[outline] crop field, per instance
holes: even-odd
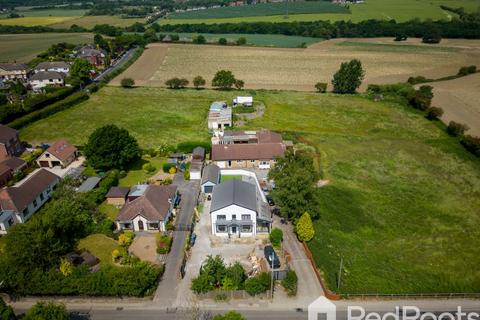
[[[245,37],[247,40],[247,45],[254,46],[279,47],[288,48],[292,48],[299,47],[303,44],[308,45],[321,41],[319,38],[296,36],[277,35],[259,34],[209,34],[201,33],[207,40],[207,42],[218,43],[219,38],[225,38],[230,43],[234,43],[241,37]],[[178,33],[180,40],[184,40],[191,41],[194,36],[199,35],[192,33]]]
[[[306,14],[292,14],[292,12],[286,17],[286,10],[277,15],[267,14],[260,16],[237,16],[230,18],[221,18],[219,17],[206,19],[207,12],[215,9],[205,10],[205,13],[198,11],[190,13],[189,19],[169,19],[161,20],[161,24],[205,23],[208,24],[230,22],[256,22],[260,21],[273,22],[304,21],[329,20],[331,21],[350,20],[356,22],[371,19],[394,19],[397,21],[406,21],[414,18],[425,19],[451,19],[456,14],[442,10],[439,5],[446,5],[452,7],[463,7],[468,11],[474,11],[478,9],[480,5],[477,0],[369,0],[362,4],[350,4],[350,9],[351,13],[317,13],[313,12]],[[195,13],[199,15],[195,18]]]
[[[310,246],[320,269],[324,272],[329,285],[334,289],[341,256],[344,260],[341,293],[377,293],[472,292],[480,288],[480,273],[478,269],[478,250],[480,243],[480,162],[462,148],[458,142],[414,110],[388,101],[376,102],[360,97],[299,92],[259,91],[250,93],[267,106],[263,117],[248,122],[246,128],[268,128],[285,133],[294,133],[297,140],[312,146],[318,151],[322,178],[329,181],[328,185],[318,189],[320,219],[315,221],[316,235]],[[139,141],[142,147],[156,146],[164,141],[173,144],[183,141],[208,139],[206,118],[210,102],[216,100],[229,100],[238,93],[207,90],[172,90],[142,87],[133,89],[106,87],[93,95],[89,101],[40,121],[21,130],[21,138],[31,142],[51,141],[63,137],[76,144],[82,144],[94,128],[111,122],[128,129]]]
[[[294,14],[317,13],[349,13],[349,11],[346,7],[335,5],[330,2],[318,1],[307,2],[299,1],[300,2],[270,3],[261,3],[253,5],[233,7],[224,7],[205,10],[192,11],[179,13],[173,13],[168,17],[172,19],[206,19],[225,18],[246,17],[257,16],[280,15],[285,14],[288,12]]]
[[[67,16],[35,16],[31,17],[24,17],[8,19],[0,19],[0,25],[11,25],[32,26],[45,26],[54,24],[63,23],[67,21],[75,19],[75,17]]]
[[[93,38],[93,35],[88,33],[46,33],[44,34],[18,34],[0,35],[0,62],[10,62],[14,61],[21,62],[27,62],[35,58],[37,54],[45,50],[53,44],[61,42],[67,42],[77,44],[91,42]]]
[[[68,29],[74,24],[89,29],[93,28],[96,24],[107,24],[118,27],[125,27],[130,26],[137,22],[143,23],[146,21],[141,18],[123,18],[119,16],[82,16],[84,17],[79,17],[61,22],[51,25],[51,27],[58,28],[64,28]]]
[[[434,98],[432,104],[443,109],[444,113],[442,120],[446,123],[453,120],[453,121],[467,124],[470,128],[466,133],[476,136],[480,136],[480,73],[453,80],[430,83],[429,85],[434,86]]]
[[[142,57],[135,62],[126,72],[111,83],[118,85],[122,77],[132,77],[138,85],[155,86],[163,86],[165,81],[173,77],[184,77],[191,80],[199,74],[209,81],[219,69],[231,70],[237,78],[245,81],[245,87],[251,89],[278,89],[312,91],[316,82],[330,82],[342,62],[355,58],[360,59],[366,71],[366,76],[362,90],[368,84],[396,83],[407,80],[409,76],[420,75],[436,78],[456,74],[460,66],[477,64],[480,58],[479,41],[453,40],[438,46],[427,46],[412,41],[406,44],[399,44],[389,39],[370,39],[352,40],[338,39],[316,43],[305,49],[237,47],[205,45],[158,44],[150,45]]]

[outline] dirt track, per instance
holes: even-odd
[[[480,73],[469,76],[453,80],[441,82],[431,83],[434,88],[434,97],[432,105],[443,108],[444,114],[441,120],[448,124],[449,121],[454,121],[467,124],[470,128],[466,133],[475,136],[480,136]]]

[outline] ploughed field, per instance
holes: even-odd
[[[435,124],[410,108],[388,101],[376,102],[360,97],[285,91],[246,91],[257,100],[265,103],[266,111],[263,117],[247,122],[246,128],[267,128],[285,133],[287,137],[314,147],[318,155],[319,168],[328,185],[318,189],[320,219],[315,221],[316,235],[309,245],[313,252],[318,266],[324,273],[330,287],[335,288],[340,260],[343,256],[344,267],[340,293],[412,293],[435,292],[477,292],[480,287],[480,272],[478,268],[480,241],[480,162]],[[106,87],[91,96],[90,100],[35,123],[21,130],[21,138],[31,142],[47,142],[63,137],[76,144],[83,144],[91,132],[98,126],[113,123],[129,129],[143,148],[154,147],[164,142],[174,144],[184,141],[209,140],[206,121],[209,104],[215,100],[231,100],[238,92],[225,92],[210,90],[173,90],[143,87],[131,89],[116,87]]]
[[[421,75],[435,78],[456,74],[461,66],[476,64],[480,59],[480,40],[447,40],[439,45],[423,45],[418,38],[406,43],[396,43],[391,39],[381,38],[377,39],[337,39],[316,43],[305,49],[240,47],[231,46],[164,44],[151,44],[142,56],[124,73],[111,83],[118,85],[123,77],[132,77],[139,86],[164,86],[164,82],[173,77],[184,77],[191,81],[197,75],[203,76],[209,84],[215,73],[220,69],[231,70],[237,78],[245,81],[245,87],[252,89],[276,89],[313,91],[315,82],[330,82],[342,62],[355,58],[362,60],[366,74],[363,89],[369,84],[378,84],[402,82],[407,80],[409,76]]]

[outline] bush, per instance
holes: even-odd
[[[135,85],[135,81],[131,78],[123,78],[121,81],[121,86],[125,88],[131,88]]]
[[[321,93],[325,93],[327,89],[327,83],[319,82],[315,84],[315,89],[316,87],[317,92]]]
[[[247,39],[245,37],[241,37],[236,41],[237,45],[246,45],[247,41]]]
[[[205,37],[202,35],[198,35],[193,37],[192,42],[195,44],[205,44],[207,42]]]
[[[182,142],[177,145],[176,149],[178,152],[187,153],[192,153],[194,148],[199,146],[204,148],[208,154],[209,151],[210,153],[211,148],[211,144],[210,142],[200,141],[185,141],[187,142]]]
[[[171,246],[173,239],[171,236],[165,235],[160,234],[162,233],[157,233],[156,238],[157,249],[156,250],[158,254],[167,254],[170,252]]]
[[[308,212],[305,212],[300,218],[297,223],[295,227],[295,230],[300,241],[305,242],[307,242],[314,238],[315,232],[311,218]]]
[[[282,286],[286,289],[288,295],[291,296],[295,296],[297,292],[298,284],[298,278],[294,270],[288,270],[285,277],[281,282]]]
[[[477,157],[480,157],[480,138],[468,135],[464,137],[463,137],[461,141],[461,143],[465,148],[465,149],[473,154]]]
[[[463,135],[465,131],[469,129],[469,127],[465,124],[458,123],[454,121],[450,121],[447,127],[447,131],[449,135],[457,137],[457,136],[461,136]]]
[[[230,311],[223,315],[219,314],[212,318],[214,319],[211,320],[246,320],[239,312],[235,311]]]
[[[271,276],[266,272],[262,272],[255,276],[246,280],[244,286],[246,292],[252,296],[262,293],[266,292],[270,287],[271,281]]]
[[[188,80],[184,78],[179,78],[175,77],[166,81],[165,84],[167,86],[171,89],[182,89],[186,87],[189,83],[189,81]]]
[[[0,319],[5,320],[15,320],[16,318],[13,308],[6,304],[2,298],[0,296]]]
[[[431,107],[427,109],[427,113],[426,118],[430,120],[436,120],[442,116],[444,112],[442,108],[436,107]]]
[[[69,320],[69,315],[66,308],[63,304],[56,304],[52,302],[38,302],[30,309],[22,319],[27,320],[41,320],[45,319],[52,320]]]
[[[281,243],[283,240],[283,232],[281,229],[277,228],[273,228],[269,236],[271,242],[273,246],[277,248],[280,247]]]
[[[129,247],[132,243],[135,236],[135,234],[131,231],[126,231],[123,233],[119,235],[118,241],[119,245],[120,245],[124,247]]]
[[[163,172],[168,173],[169,173],[171,168],[175,168],[176,167],[175,164],[171,163],[164,163],[162,166],[162,168]]]
[[[228,44],[227,39],[222,37],[223,38],[219,38],[218,43],[218,44],[222,45],[226,45]]]
[[[193,80],[193,84],[196,89],[200,89],[198,88],[205,86],[206,82],[206,81],[203,77],[199,76],[196,76]]]
[[[476,73],[477,71],[477,67],[474,65],[469,66],[461,67],[458,72],[459,77],[460,76],[463,76]]]
[[[147,173],[153,173],[156,169],[154,165],[149,162],[147,163],[145,163],[142,167],[143,170]]]
[[[421,83],[424,83],[433,81],[433,79],[429,79],[423,76],[417,76],[415,77],[409,77],[407,81],[409,83],[413,85]]]

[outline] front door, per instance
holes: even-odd
[[[138,221],[138,226],[140,231],[143,231],[144,230],[144,226],[143,221],[139,220],[141,221]]]

